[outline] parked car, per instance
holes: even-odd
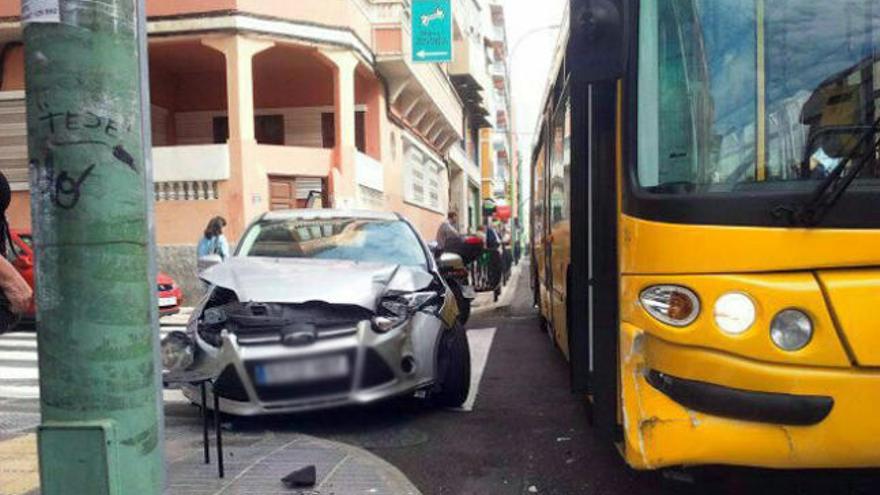
[[[35,279],[34,266],[35,256],[33,248],[33,237],[30,231],[13,229],[10,233],[10,247],[9,254],[11,262],[31,287],[35,288]],[[157,287],[160,317],[178,313],[184,300],[182,290],[169,275],[159,271],[157,278]],[[32,320],[36,314],[35,301],[32,301],[29,308],[23,317]]]
[[[246,230],[234,257],[205,271],[201,277],[211,285],[204,303],[195,309],[186,333],[173,333],[162,342],[166,382],[185,383],[194,381],[188,377],[218,377],[214,386],[222,412],[244,416],[291,412],[369,403],[418,391],[440,406],[460,406],[467,399],[470,383],[470,353],[466,333],[458,321],[456,299],[444,281],[425,242],[406,220],[392,213],[327,210],[298,210],[266,213]],[[184,384],[183,392],[193,403],[201,400],[199,388]]]
[[[160,317],[176,314],[180,312],[180,307],[184,300],[182,289],[176,283],[172,277],[163,272],[159,271],[157,274],[157,284],[159,312]]]

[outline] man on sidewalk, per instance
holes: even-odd
[[[439,227],[436,237],[437,246],[440,251],[444,251],[455,246],[456,243],[460,241],[460,235],[457,229],[458,217],[458,213],[454,211],[450,211],[447,216],[447,218]]]

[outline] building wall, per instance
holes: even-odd
[[[3,65],[3,77],[2,86],[0,86],[0,91],[23,90],[25,86],[24,69],[24,65],[23,61],[24,53],[23,47],[19,45],[12,48],[8,51]]]
[[[269,205],[269,175],[328,175],[337,157],[332,150],[323,149],[321,113],[334,111],[334,70],[330,64],[284,65],[284,71],[275,68],[297,57],[321,59],[313,45],[288,49],[271,48],[253,58],[255,115],[281,113],[285,120],[285,146],[271,146],[252,143],[230,143],[230,151],[245,157],[242,168],[245,177],[233,177],[220,183],[218,199],[158,201],[155,206],[158,245],[162,246],[162,267],[175,277],[193,277],[188,263],[169,263],[174,256],[188,256],[209,219],[216,215],[233,218],[264,211]],[[449,205],[449,178],[444,160],[422,138],[388,115],[388,81],[362,59],[355,77],[355,105],[366,114],[366,154],[381,163],[382,191],[356,184],[361,204],[401,213],[429,240],[433,239]],[[175,52],[175,39],[161,38],[155,57],[151,40],[151,90],[154,146],[166,146],[213,143],[213,117],[227,114],[227,67],[222,53],[204,46],[199,38],[181,38],[180,44],[188,43],[186,55],[177,54],[178,60],[163,64],[163,58]],[[147,0],[148,14],[155,17],[198,12],[242,11],[350,30],[369,47],[374,43],[399,51],[404,47],[400,35],[383,38],[378,29],[375,34],[359,0]],[[404,150],[407,135],[439,169],[437,176],[438,203],[432,207],[417,204],[407,194],[409,168]],[[443,71],[419,66],[425,96],[434,99],[442,113],[461,102],[447,95],[450,91]],[[24,89],[23,50],[17,48],[7,57],[2,91]],[[28,192],[15,192],[9,214],[13,227],[26,229],[31,224]],[[0,17],[17,17],[20,8],[17,0],[0,1]],[[228,230],[233,244],[241,232],[241,227]],[[189,54],[198,55],[200,63],[187,67]]]

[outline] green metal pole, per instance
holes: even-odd
[[[152,226],[148,212],[151,178],[145,121],[145,57],[142,2],[135,0],[24,0],[22,7],[26,56],[27,106],[32,210],[37,258],[37,317],[42,423],[38,432],[42,494],[147,495],[161,493],[163,481],[162,429],[156,329],[155,280],[150,234]]]

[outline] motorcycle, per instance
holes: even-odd
[[[434,242],[431,246],[437,260],[440,273],[455,296],[459,311],[459,321],[463,326],[469,321],[473,301],[476,297],[476,292],[470,280],[470,272],[467,265],[474,261],[482,249],[482,240],[477,247],[475,241],[469,238],[464,238],[462,243],[454,249],[440,251]]]

